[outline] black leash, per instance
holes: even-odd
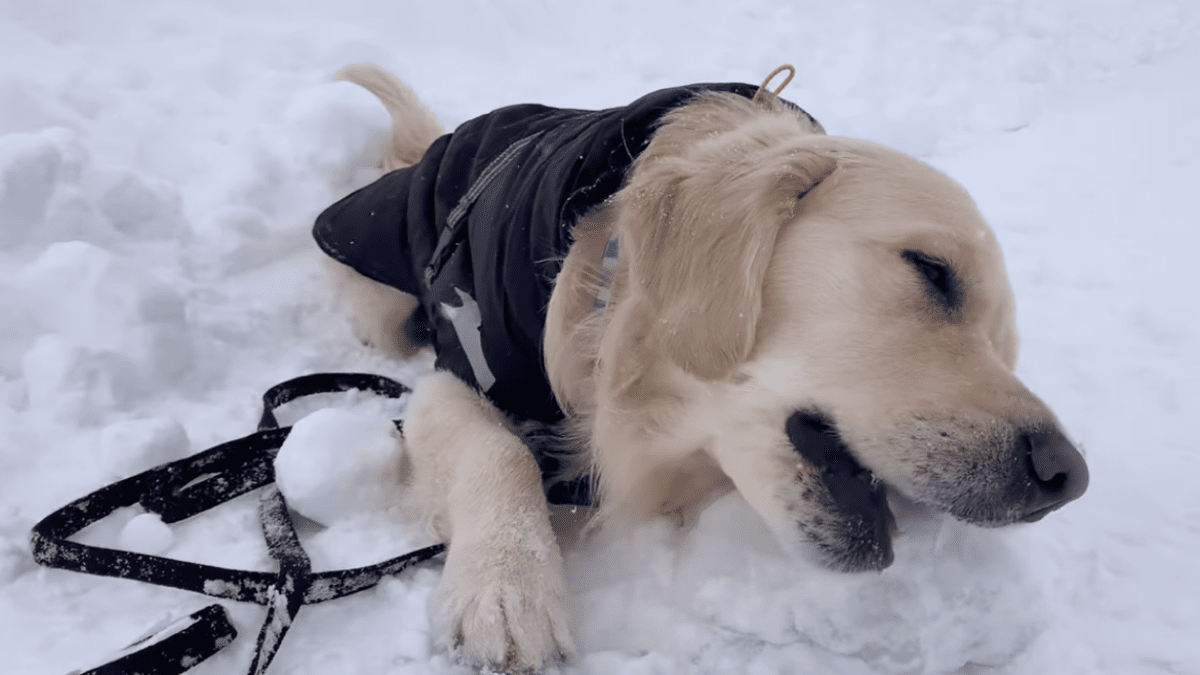
[[[249,674],[264,674],[301,607],[352,594],[375,586],[383,578],[441,554],[446,548],[440,543],[370,566],[313,574],[282,495],[273,485],[262,493],[260,519],[270,555],[280,564],[278,573],[237,570],[82,544],[68,538],[121,508],[138,504],[167,523],[180,521],[274,481],[273,460],[291,428],[278,428],[274,409],[302,396],[359,389],[396,399],[410,389],[382,376],[353,373],[323,373],[299,377],[270,388],[263,396],[263,414],[257,432],[117,482],[70,503],[41,520],[31,531],[34,559],[42,565],[90,574],[129,579],[191,591],[219,598],[266,605],[267,612]],[[237,634],[221,604],[213,604],[128,647],[132,652],[79,675],[174,675],[186,671],[231,643]]]

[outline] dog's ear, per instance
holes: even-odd
[[[768,115],[722,131],[680,134],[668,121],[641,157],[620,197],[618,222],[621,258],[628,256],[630,295],[641,295],[650,312],[644,346],[672,359],[682,369],[702,379],[721,379],[748,357],[755,341],[755,330],[761,313],[763,284],[780,229],[796,214],[802,197],[835,170],[837,158],[798,139],[791,115]]]

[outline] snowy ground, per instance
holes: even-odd
[[[922,157],[967,185],[998,232],[1018,298],[1023,344],[1019,375],[1052,405],[1088,454],[1093,482],[1086,497],[1037,525],[997,532],[924,519],[905,523],[894,566],[881,574],[839,576],[783,558],[744,502],[725,497],[685,529],[660,521],[633,532],[607,532],[567,550],[581,655],[564,673],[807,673],[1200,674],[1200,497],[1195,423],[1200,407],[1200,308],[1194,260],[1200,241],[1200,9],[1193,0],[1051,0],[786,2],[782,0],[568,3],[449,0],[437,3],[330,2],[2,0],[0,18],[0,672],[60,674],[97,662],[164,618],[194,611],[207,599],[180,591],[35,567],[26,541],[30,525],[60,506],[119,477],[253,431],[261,392],[279,380],[318,370],[366,370],[408,379],[415,372],[356,345],[322,284],[308,226],[321,207],[367,179],[388,120],[370,96],[329,77],[347,62],[377,61],[411,83],[447,127],[503,104],[531,101],[578,107],[616,106],[655,88],[696,81],[757,80],[782,61],[796,63],[800,75],[785,93],[836,133],[881,141]],[[431,566],[348,598],[303,610],[271,673],[469,673],[433,647],[423,606],[439,572]],[[244,498],[173,527],[166,555],[232,567],[269,569],[252,501]],[[383,516],[338,522],[305,542],[319,568],[371,563],[424,543],[419,532]],[[242,638],[195,673],[244,672],[263,609],[229,603]],[[132,511],[115,515],[88,536],[113,546]]]

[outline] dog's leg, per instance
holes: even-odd
[[[449,540],[449,551],[442,580],[430,603],[431,620],[441,639],[472,663],[509,672],[535,670],[574,651],[567,620],[564,571],[542,486],[540,471],[533,456],[500,412],[479,394],[449,373],[439,372],[422,379],[415,388],[406,419],[405,436],[413,464],[414,492],[433,518],[439,533]]]
[[[327,272],[336,289],[338,299],[349,307],[356,336],[365,343],[403,358],[410,358],[428,343],[428,337],[415,316],[419,303],[415,296],[365,277],[349,266],[329,258],[324,258]]]

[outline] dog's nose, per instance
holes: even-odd
[[[1083,457],[1058,429],[1036,431],[1023,434],[1019,442],[1026,448],[1027,466],[1035,487],[1028,503],[1024,520],[1031,522],[1039,520],[1050,512],[1081,496],[1086,490],[1089,480],[1089,470]]]

